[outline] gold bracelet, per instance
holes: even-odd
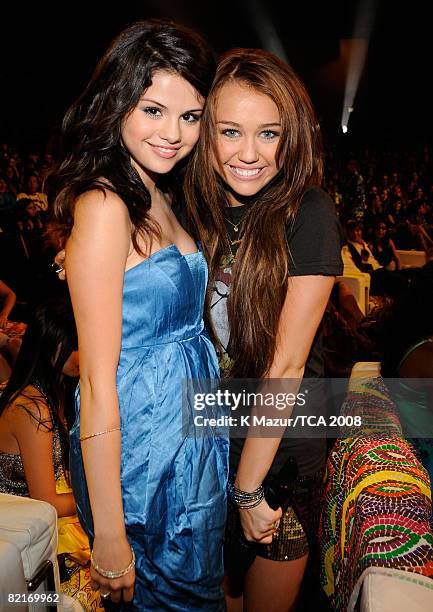
[[[98,432],[84,436],[83,436],[79,438],[80,442],[84,441],[91,438],[110,433],[116,431],[120,431],[120,427],[117,427]]]
[[[99,567],[95,561],[93,555],[93,549],[91,552],[90,559],[92,567],[101,575],[106,578],[110,579],[114,579],[122,577],[129,573],[135,566],[135,555],[134,551],[131,546],[132,559],[129,565],[123,570],[117,571],[105,570]]]

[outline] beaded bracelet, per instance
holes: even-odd
[[[249,492],[244,491],[240,489],[236,488],[234,484],[229,484],[229,494],[232,500],[237,507],[241,509],[250,509],[255,507],[259,505],[264,498],[264,490],[263,485],[260,485],[255,491]]]

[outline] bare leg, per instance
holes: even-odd
[[[294,612],[308,557],[307,554],[300,558],[292,561],[275,561],[257,557],[246,575],[244,589],[244,612]]]
[[[9,378],[11,373],[11,369],[9,365],[5,359],[0,355],[0,383],[4,382],[5,381]]]
[[[224,585],[226,608],[227,612],[243,612],[243,594],[241,588],[234,586],[227,576],[225,576],[223,585]]]
[[[4,349],[5,355],[8,361],[11,365],[13,367],[16,361],[16,359],[22,343],[22,340],[18,338],[11,338],[8,342]]]

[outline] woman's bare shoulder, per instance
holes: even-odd
[[[126,204],[123,201],[117,194],[108,189],[92,189],[80,195],[75,202],[74,217],[74,224],[71,235],[73,239],[77,232],[92,235],[99,233],[116,237],[120,237],[122,233],[129,246],[129,240],[131,229],[131,222]]]
[[[85,192],[78,197],[75,203],[75,213],[80,212],[91,213],[93,210],[95,214],[115,214],[116,212],[125,216],[128,216],[128,210],[126,205],[120,196],[108,188],[104,188],[104,183],[101,181],[101,187],[91,189]]]
[[[46,399],[39,389],[31,385],[27,385],[22,391],[7,408],[5,415],[8,419],[12,419],[18,428],[24,426],[32,425],[33,426],[41,426],[47,430],[51,429],[52,425],[51,413]]]

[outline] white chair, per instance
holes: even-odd
[[[337,281],[343,281],[347,286],[355,298],[361,311],[362,311],[364,315],[367,315],[369,311],[370,278],[370,274],[352,271],[354,272],[345,271],[343,275],[337,277]]]
[[[0,494],[0,612],[19,609],[40,612],[44,609],[39,605],[28,604],[21,608],[7,605],[9,593],[40,593],[53,592],[60,593],[60,584],[57,557],[57,514],[55,508],[48,503],[28,498],[4,494]],[[65,612],[82,612],[82,607],[79,602],[67,596],[61,595],[58,610]]]
[[[397,249],[397,253],[400,259],[402,267],[422,267],[426,262],[426,255],[424,251],[408,250],[401,250]]]
[[[433,609],[433,582],[431,578],[401,570],[395,570],[384,568],[368,568],[361,577],[362,585],[359,608],[360,612],[426,612]],[[349,610],[356,609],[349,605]]]
[[[23,566],[20,550],[11,542],[0,540],[0,559],[1,563],[0,578],[0,611],[5,611],[13,606],[8,606],[8,595],[24,593],[27,591],[27,587],[24,575]],[[16,601],[12,609],[18,612],[24,612],[28,610],[27,604]]]
[[[370,276],[370,275],[359,270],[356,266],[350,253],[348,246],[344,245],[341,250],[341,254],[344,267],[342,276],[338,276],[336,280],[341,280],[346,283],[356,299],[361,310],[366,316],[369,312]]]

